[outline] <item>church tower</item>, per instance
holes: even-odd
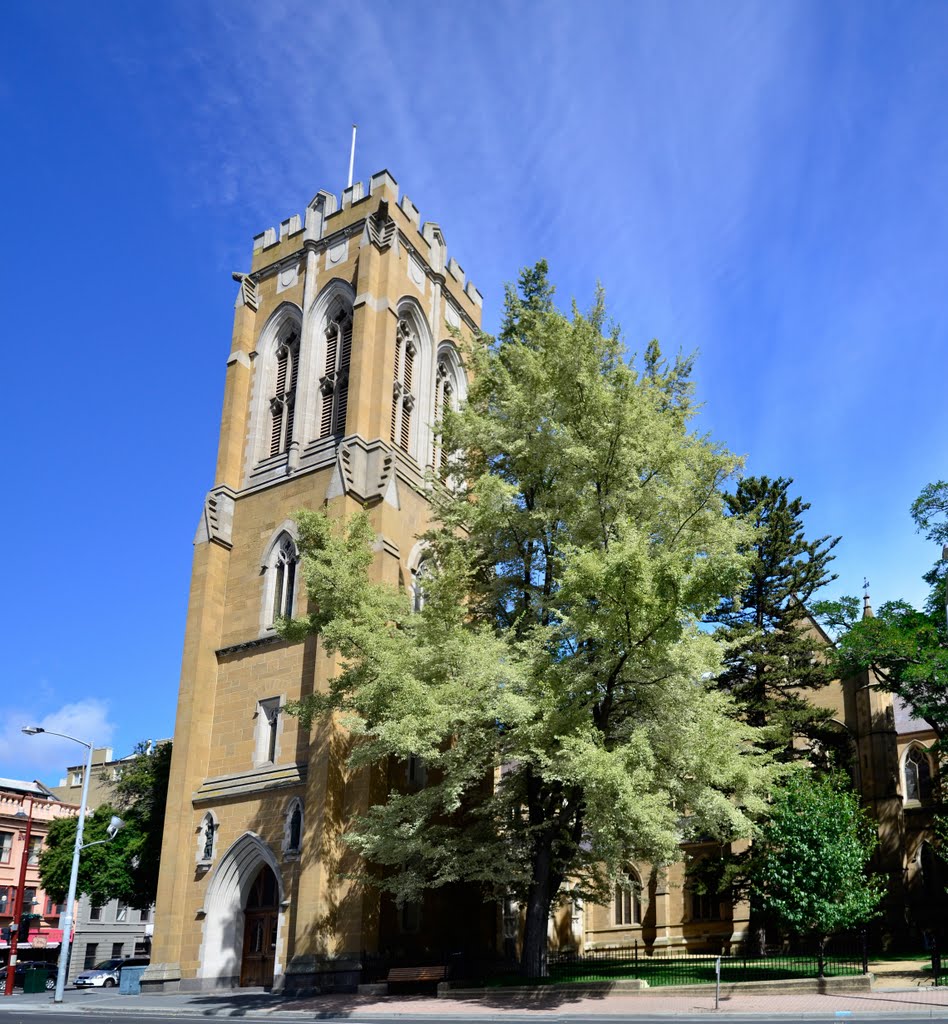
[[[447,251],[439,226],[421,220],[388,171],[345,189],[340,206],[335,196],[320,190],[304,211],[255,237],[250,273],[240,275],[226,379],[215,483],[206,499],[195,542],[151,965],[143,983],[152,988],[191,990],[270,983],[290,989],[350,987],[359,980],[359,954],[410,943],[418,921],[404,920],[346,877],[355,863],[340,837],[345,824],[368,806],[373,779],[346,771],[346,733],[324,721],[305,729],[280,706],[324,687],[335,669],[316,637],[293,645],[279,638],[272,627],[277,615],[306,613],[306,597],[297,570],[295,510],[323,507],[340,519],[366,508],[377,535],[373,577],[408,589],[422,564],[418,538],[429,524],[429,479],[439,471],[440,451],[434,428],[444,407],[464,400],[467,384],[457,341],[480,328],[482,297]],[[482,922],[485,938],[493,927],[491,918]]]

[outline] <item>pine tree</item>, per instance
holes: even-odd
[[[707,621],[720,624],[719,636],[729,645],[718,684],[736,699],[748,723],[769,729],[771,746],[789,756],[796,737],[821,738],[820,724],[827,716],[806,699],[806,692],[826,685],[833,678],[826,656],[827,641],[809,618],[808,605],[816,592],[837,577],[827,570],[838,536],[806,540],[802,518],[810,506],[798,497],[789,497],[791,478],[744,477],[727,501],[730,514],[750,523],[757,533],[746,549],[751,558],[749,578],[737,597],[724,599]]]

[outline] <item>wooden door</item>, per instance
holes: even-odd
[[[273,983],[278,919],[278,892],[275,875],[265,864],[260,870],[249,892],[245,914],[245,923],[240,985],[246,987],[271,987]]]

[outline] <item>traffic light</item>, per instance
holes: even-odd
[[[18,942],[22,943],[29,941],[29,933],[33,923],[39,921],[40,915],[32,913],[23,913],[20,919],[18,933]]]

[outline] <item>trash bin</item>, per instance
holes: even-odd
[[[47,972],[45,968],[34,968],[25,969],[24,976],[23,989],[24,993],[41,993],[45,992],[46,986]]]
[[[141,991],[140,986],[140,981],[143,974],[147,968],[144,966],[127,966],[120,969],[120,983],[119,981],[120,994],[132,995],[130,994],[139,995]]]

